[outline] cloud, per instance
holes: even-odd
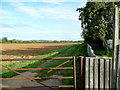
[[[0,6],[0,19],[16,19],[16,17],[12,15],[14,14],[8,10],[4,9]]]
[[[22,12],[23,13],[34,18],[35,18],[39,19],[48,17],[60,19],[73,20],[77,20],[78,18],[77,19],[78,16],[76,12],[76,10],[75,10],[68,5],[67,6],[59,5],[55,7],[49,6],[42,6],[38,7],[37,5],[37,8],[30,6],[32,7],[25,5],[23,4],[25,3],[22,3],[18,2],[20,3],[16,2],[18,3],[13,2],[10,4],[16,8],[16,11]]]
[[[27,27],[26,28],[22,27],[23,28],[0,28],[0,32],[2,35],[2,37],[7,37],[11,39],[27,40],[31,40],[35,39],[37,40],[41,39],[50,40],[79,40],[80,38],[80,34],[79,32],[81,31],[77,30],[78,31],[72,30],[68,31],[64,30],[61,31],[61,30],[52,31],[47,29],[42,28],[44,29],[35,28]],[[60,28],[55,28],[58,29]]]
[[[67,2],[87,2],[87,0],[36,0],[34,1],[41,2],[52,3],[57,4]]]
[[[19,28],[24,27],[28,27],[31,26],[23,23],[17,23],[13,24],[12,22],[12,24],[8,23],[0,23],[0,28]]]
[[[1,14],[4,15],[9,15],[12,14],[8,11],[1,8],[3,7],[0,7],[0,16]]]
[[[18,19],[15,17],[10,16],[12,17],[9,16],[0,16],[0,19]]]
[[[11,3],[12,6],[16,7],[16,10],[28,15],[29,16],[36,18],[42,18],[42,17],[38,11],[34,8],[32,7],[26,6],[22,3]]]
[[[58,4],[64,2],[87,2],[87,0],[1,0],[1,2],[40,2],[51,3]]]
[[[0,17],[1,18],[9,19],[2,21],[5,23],[0,23],[0,32],[3,33],[4,36],[10,37],[14,37],[24,39],[36,38],[37,39],[42,38],[46,39],[51,38],[51,40],[58,39],[58,40],[62,38],[67,39],[71,38],[72,39],[71,35],[75,33],[79,34],[79,25],[78,27],[73,23],[79,22],[78,20],[78,16],[76,16],[80,13],[76,12],[76,7],[82,4],[80,3],[63,3],[61,2],[65,2],[67,0],[41,0],[41,2],[45,2],[48,4],[42,3],[26,3],[22,2],[23,0],[16,0],[19,2],[12,2],[8,3],[8,6],[4,6],[8,11],[12,13],[12,16],[10,15],[4,15]],[[29,0],[29,2],[36,1],[34,0]],[[39,35],[43,35],[43,37],[41,36]],[[58,3],[58,5],[56,5],[57,3]],[[59,38],[56,37],[59,36]],[[14,20],[11,19],[16,19]],[[65,35],[67,34],[68,36]],[[3,0],[5,1],[7,0]],[[4,5],[6,5],[5,3]],[[9,8],[10,6],[10,10]],[[7,14],[7,12],[5,13]],[[27,0],[24,0],[25,1]],[[78,36],[79,38],[79,35]]]
[[[12,26],[8,24],[2,23],[0,23],[0,27],[5,28],[11,28]]]
[[[39,9],[39,13],[40,11],[43,15],[44,16],[54,18],[60,19],[71,20],[77,20],[78,18],[77,19],[78,15],[76,11],[76,13],[74,12],[75,10],[73,8],[65,6],[59,6],[55,7],[40,7]]]

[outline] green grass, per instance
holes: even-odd
[[[62,57],[75,56],[75,57],[80,56],[87,56],[85,44],[83,43],[84,44],[80,44],[72,45],[71,47],[61,50],[62,51],[58,53],[60,54],[55,55],[58,57]],[[67,60],[52,60],[49,64],[45,65],[46,68],[55,67],[62,63],[66,61]],[[61,74],[65,77],[66,76],[73,76],[73,70],[64,70]],[[73,85],[73,79],[63,79],[63,84],[66,85]],[[53,71],[49,73],[44,75],[43,77],[48,77],[53,74],[57,73],[58,70],[53,70]],[[49,70],[41,70],[37,71],[34,71],[38,73],[36,76],[38,76],[42,74],[43,73],[47,72]],[[73,66],[73,64],[71,60],[70,62],[64,65],[64,67],[69,67]],[[77,70],[78,68],[77,74],[78,72],[77,77],[79,77],[79,64],[77,64]],[[77,85],[79,88],[79,82],[80,82],[78,78],[77,81],[78,82]],[[71,88],[62,88],[62,90],[65,89],[66,90]],[[71,89],[73,89],[72,87]]]
[[[103,57],[106,57],[111,58],[112,56],[112,50],[109,51],[109,55],[105,55],[105,50],[103,49],[98,49],[94,52],[96,52],[96,55]]]
[[[79,45],[73,45],[69,48],[68,48],[61,50],[61,53],[60,51],[58,55],[55,56],[60,57],[64,57],[73,56],[73,52],[77,49]],[[49,64],[45,65],[46,68],[55,67],[60,64],[66,61],[67,60],[52,60]],[[43,70],[45,71],[41,70],[43,71],[40,70],[39,71],[35,71],[39,74],[36,76],[38,76],[43,73],[49,70]],[[57,71],[55,70],[52,71],[54,72],[50,72],[50,73],[45,75],[44,77],[47,77],[51,75],[55,72]]]
[[[41,64],[45,62],[45,60],[32,60],[32,61],[26,60],[26,61],[7,61],[7,62],[2,62],[3,65],[8,66],[9,68],[11,68],[11,69],[20,69],[20,68],[34,68]],[[11,71],[3,71],[2,72],[0,71],[0,74],[2,74],[2,78],[9,78],[15,76],[19,74],[17,74]],[[59,53],[57,51],[44,55],[39,56],[39,58],[46,58],[47,57],[53,56]],[[5,67],[2,67],[2,69],[6,69]],[[19,72],[24,72],[24,71],[19,71]],[[38,58],[38,57],[37,57]]]

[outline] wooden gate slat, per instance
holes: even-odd
[[[90,61],[90,87],[92,90],[93,86],[93,65],[94,67],[93,62],[94,58],[91,58]]]
[[[89,58],[86,57],[85,62],[85,88],[89,88]]]
[[[100,59],[100,88],[103,89],[104,87],[104,60],[102,59]]]
[[[105,60],[105,88],[109,88],[109,60]]]
[[[94,58],[94,88],[98,88],[98,58]]]
[[[110,63],[109,67],[110,73],[109,71],[110,75],[109,78],[110,76],[110,83],[109,81],[110,85],[110,88],[112,88],[112,80],[111,82],[112,78],[112,67],[113,69],[112,64],[112,60],[110,60],[110,62],[108,63]]]

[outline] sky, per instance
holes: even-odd
[[[75,11],[77,8],[84,7],[86,3],[86,1],[81,0],[1,0],[0,11],[0,38],[4,37],[8,37],[8,39],[28,40],[73,40],[71,41],[83,40],[82,36],[81,35],[82,29],[80,23],[79,19],[78,21],[79,13]]]

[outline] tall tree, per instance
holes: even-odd
[[[86,41],[91,44],[91,43],[95,43],[99,46],[102,46],[102,42],[103,43],[106,50],[106,54],[109,54],[109,50],[107,42],[107,40],[112,38],[113,30],[114,10],[115,3],[111,2],[87,2],[85,7],[82,8],[78,8],[77,11],[79,11],[80,15],[79,16],[79,20],[81,20],[81,25],[83,29],[82,36],[84,37],[85,41]],[[120,4],[119,2],[116,4]],[[101,45],[100,43],[101,41]]]
[[[8,42],[9,40],[8,41],[7,37],[3,37],[2,40],[2,42]]]

